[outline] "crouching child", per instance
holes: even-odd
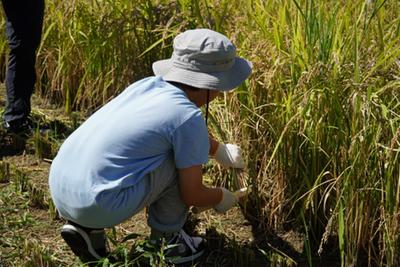
[[[183,32],[174,38],[174,50],[171,58],[155,62],[153,66],[154,76],[137,81],[92,115],[64,141],[51,166],[49,181],[51,195],[59,214],[68,222],[61,228],[61,235],[74,253],[84,262],[97,260],[108,255],[104,228],[113,227],[132,217],[148,206],[148,224],[151,229],[150,241],[156,243],[163,239],[169,244],[176,244],[163,253],[174,263],[182,263],[191,261],[199,257],[203,252],[204,243],[202,238],[189,236],[182,229],[187,217],[190,206],[201,207],[212,207],[223,214],[238,202],[236,195],[224,188],[211,188],[202,184],[202,165],[208,161],[210,155],[225,167],[244,168],[239,146],[219,143],[210,137],[200,107],[205,106],[224,92],[231,90],[239,85],[250,75],[252,67],[250,62],[237,56],[235,46],[222,34],[206,29],[197,29]]]

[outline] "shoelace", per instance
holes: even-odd
[[[181,229],[179,233],[180,233],[181,236],[185,242],[187,246],[191,249],[192,253],[195,253],[197,251],[194,247],[194,240]]]

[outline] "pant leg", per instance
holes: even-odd
[[[165,159],[163,163],[154,170],[145,176],[141,182],[132,188],[127,188],[123,194],[127,196],[123,199],[135,199],[127,202],[131,203],[123,206],[127,208],[120,209],[114,217],[114,225],[118,224],[123,221],[135,215],[146,207],[149,207],[148,214],[148,224],[151,228],[160,232],[171,233],[180,230],[183,226],[187,218],[189,207],[184,204],[181,198],[180,193],[178,179],[178,174],[173,156],[171,155]],[[137,193],[132,193],[136,191]]]
[[[171,233],[180,230],[183,226],[187,218],[189,207],[184,204],[181,198],[180,194],[178,178],[178,174],[175,163],[172,159],[168,159],[166,162],[153,172],[150,176],[152,188],[152,191],[148,213],[148,224],[151,228],[160,232]]]
[[[4,114],[5,121],[13,121],[26,118],[29,114],[31,110],[30,98],[33,92],[34,86],[36,79],[35,65],[36,61],[36,51],[40,43],[43,22],[44,10],[44,0],[31,0],[22,2],[13,0],[2,0],[4,11],[6,18],[6,33],[10,50],[9,54],[6,78],[7,104]]]

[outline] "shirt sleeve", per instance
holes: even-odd
[[[197,114],[187,120],[176,129],[173,134],[172,139],[172,143],[174,152],[175,162],[178,169],[186,168],[198,165],[204,164],[208,161],[209,145],[208,131],[203,118],[201,114]]]

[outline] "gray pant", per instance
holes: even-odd
[[[181,201],[177,170],[173,161],[169,159],[147,176],[150,183],[149,197],[142,207],[149,205],[148,224],[152,228],[162,232],[174,232],[180,230],[183,226],[186,220],[188,212],[188,207]]]

